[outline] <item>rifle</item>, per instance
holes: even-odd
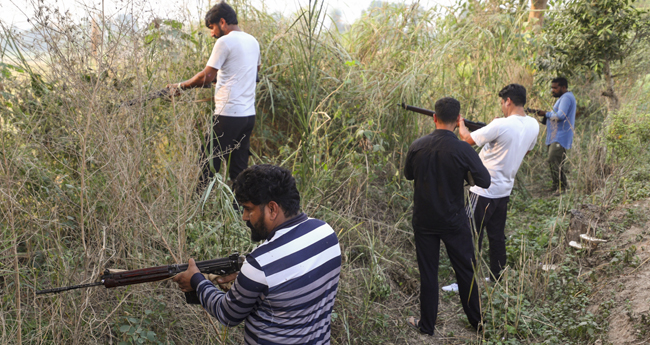
[[[160,266],[133,270],[119,270],[105,269],[100,281],[92,283],[36,291],[37,294],[59,293],[65,291],[102,285],[108,288],[165,280],[187,270],[189,264]],[[233,253],[229,257],[196,262],[196,265],[199,269],[201,273],[221,275],[227,275],[239,271],[244,261],[244,256],[241,256],[237,253]],[[185,293],[186,300],[188,304],[201,304],[195,291]]]
[[[125,101],[120,104],[120,106],[125,106],[129,107],[134,105],[140,103],[159,98],[168,96],[170,95],[168,87],[163,89],[149,93],[143,97],[130,100],[131,101]],[[259,72],[256,75],[256,83],[260,83]],[[211,100],[213,98],[208,98],[210,99],[206,99],[195,101],[196,102],[203,102]],[[203,88],[210,88],[212,85],[204,85]],[[216,85],[216,80],[211,83]]]
[[[129,101],[125,101],[120,104],[120,106],[125,106],[129,107],[134,105],[140,103],[159,98],[169,96],[169,91],[171,91],[167,88],[164,88],[157,91],[152,92],[140,98],[133,99]]]
[[[531,113],[541,117],[541,123],[544,125],[546,125],[547,120],[546,116],[542,116],[538,115],[538,112],[542,111],[542,110],[531,108],[526,108],[524,109],[526,113],[531,114]]]
[[[425,115],[433,117],[435,111],[423,108],[416,107],[402,103],[397,106],[399,106],[406,110],[416,112]],[[465,119],[463,119],[465,126],[471,131],[475,131],[487,125],[483,122],[476,122]]]
[[[166,97],[170,96],[170,88],[164,88],[157,91],[151,92],[140,98],[136,98],[131,100],[122,102],[119,106],[124,106],[129,107],[140,103],[159,98]],[[195,103],[204,102],[212,100],[212,98],[208,98],[206,99],[198,100],[194,101]],[[210,85],[207,85],[202,88],[210,88]]]

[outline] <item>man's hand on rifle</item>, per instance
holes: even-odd
[[[184,88],[180,85],[183,83],[176,83],[172,84],[169,84],[166,86],[169,91],[169,96],[172,97],[176,97],[180,96],[183,89]]]
[[[467,142],[473,145],[474,143],[473,139],[471,137],[469,129],[465,126],[464,120],[461,115],[459,117],[458,126],[460,139]]]
[[[173,281],[177,283],[180,289],[184,292],[189,292],[194,291],[191,285],[191,279],[193,275],[200,272],[199,268],[196,265],[194,259],[190,258],[188,262],[188,269],[185,271],[173,277]]]
[[[222,291],[227,292],[231,288],[234,281],[237,277],[239,272],[235,272],[231,274],[224,276],[218,276],[216,280],[216,282],[219,286]]]
[[[546,111],[542,110],[537,110],[536,113],[537,116],[541,117],[545,117],[546,115]]]
[[[240,272],[235,272],[231,274],[224,276],[219,276],[217,279],[217,283],[221,285],[221,284],[225,284],[234,281],[237,277],[239,273]]]

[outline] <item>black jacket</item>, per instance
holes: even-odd
[[[409,180],[414,180],[414,206],[412,224],[416,231],[424,231],[432,233],[447,233],[469,224],[464,205],[464,183],[467,179],[467,173],[471,172],[475,185],[487,189],[490,185],[490,175],[473,148],[467,143],[458,139],[453,132],[446,130],[436,130],[430,134],[418,139],[411,144],[407,155],[405,169],[405,177]]]

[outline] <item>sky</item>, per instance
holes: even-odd
[[[154,17],[187,20],[191,18],[201,19],[198,12],[204,13],[209,4],[215,4],[217,0],[102,0],[61,0],[43,0],[47,6],[58,8],[60,12],[70,11],[73,17],[84,17],[90,8],[96,11],[103,7],[105,15],[111,15],[129,13],[137,8],[138,15],[149,20]],[[0,5],[0,20],[5,26],[12,26],[27,31],[31,26],[29,19],[33,19],[38,0],[1,0]],[[363,10],[368,8],[372,0],[325,0],[326,12],[330,13],[333,8],[341,10],[345,22],[350,23],[359,18]],[[308,6],[309,0],[250,0],[253,6],[261,9],[265,8],[268,13],[278,12],[284,15],[289,15],[296,12],[298,8]],[[446,5],[452,4],[453,0],[397,0],[389,2],[405,3],[410,4],[414,2],[418,2],[425,7],[430,7],[437,4]]]

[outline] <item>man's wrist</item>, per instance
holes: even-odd
[[[202,273],[198,272],[191,277],[190,283],[195,292],[196,290],[197,292],[198,285],[204,280],[206,280]]]
[[[180,82],[177,84],[177,88],[180,90],[184,90],[185,87],[181,84],[184,82]]]

